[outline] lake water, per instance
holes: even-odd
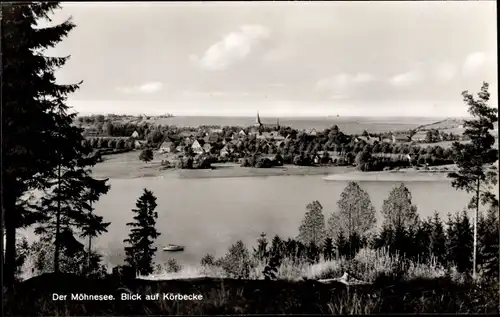
[[[334,116],[312,117],[286,117],[282,118],[261,116],[261,120],[263,124],[275,124],[279,118],[280,125],[287,126],[300,130],[314,128],[321,131],[336,124],[342,132],[350,134],[360,134],[365,130],[372,133],[384,132],[396,130],[401,131],[415,128],[421,125],[436,122],[444,118],[422,117],[339,117]],[[180,126],[185,127],[196,127],[201,125],[238,126],[252,126],[255,122],[257,117],[219,117],[215,116],[211,117],[195,116],[179,116],[177,117],[165,118],[154,121],[159,124]]]
[[[286,176],[227,178],[183,179],[168,177],[133,179],[111,179],[111,191],[96,204],[96,213],[105,217],[105,221],[111,221],[109,232],[99,238],[96,245],[103,253],[108,254],[107,259],[111,264],[120,264],[123,257],[123,241],[129,233],[126,223],[131,221],[133,216],[131,209],[135,208],[135,202],[145,188],[153,191],[157,198],[159,216],[156,227],[161,234],[157,241],[158,246],[157,261],[166,262],[169,257],[174,257],[183,265],[197,264],[207,252],[221,257],[231,244],[241,239],[249,246],[254,245],[261,232],[266,232],[270,238],[276,234],[285,237],[296,236],[307,204],[316,199],[323,205],[326,218],[336,209],[336,204],[348,181],[325,181],[321,175],[315,176]],[[466,193],[457,191],[451,187],[448,180],[441,181],[421,181],[405,182],[412,194],[414,203],[418,208],[419,214],[424,217],[431,216],[435,209],[445,218],[447,214],[462,210],[467,204],[469,197]],[[367,191],[378,213],[385,199],[396,182],[369,182],[360,182],[360,186]],[[169,243],[185,245],[186,251],[177,253],[162,252],[160,247]]]

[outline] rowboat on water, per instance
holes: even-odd
[[[171,244],[169,244],[163,248],[163,251],[182,251],[184,250],[184,246],[177,245]]]

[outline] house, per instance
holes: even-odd
[[[205,139],[203,139],[205,143],[216,143],[220,140],[219,139],[218,135],[211,134],[213,135],[208,135],[203,138]]]
[[[135,139],[139,138],[139,133],[136,131],[134,131],[131,136],[131,137]]]
[[[135,140],[134,143],[134,148],[138,149],[143,148],[146,143],[147,142],[143,141]]]
[[[276,141],[275,145],[277,148],[281,148],[285,146],[285,141],[283,140],[278,140],[280,141]]]
[[[418,142],[422,142],[426,140],[427,136],[427,131],[420,131],[411,137],[412,142],[413,141]]]
[[[223,147],[220,152],[220,156],[224,157],[230,155],[232,153],[232,149],[227,145]]]
[[[205,153],[209,153],[211,151],[212,147],[213,146],[209,143],[205,143],[202,148],[203,148],[203,149]]]
[[[309,129],[304,130],[305,134],[312,136],[316,136],[317,135],[317,131],[313,128]]]
[[[166,137],[164,141],[161,144],[159,148],[160,153],[169,153],[174,152],[176,147],[175,146],[174,140],[169,137]]]
[[[403,133],[397,133],[392,135],[392,142],[395,143],[399,143],[410,142],[411,139],[410,138],[409,134]]]
[[[186,146],[180,145],[175,148],[175,152],[182,152],[184,151],[184,147]]]
[[[200,154],[204,153],[203,145],[202,147],[203,141],[201,140],[196,140],[192,143],[191,148],[195,154]]]
[[[246,136],[247,135],[244,130],[240,130],[238,134],[240,136]]]
[[[216,133],[223,133],[223,129],[219,128],[213,128],[209,130],[209,133],[213,134]]]

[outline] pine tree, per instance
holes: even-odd
[[[435,257],[440,264],[444,264],[446,257],[446,242],[447,238],[445,232],[442,221],[437,212],[434,212],[434,215],[432,219],[431,226],[432,228],[429,249],[430,247],[430,254]]]
[[[467,91],[462,92],[463,98],[468,107],[468,111],[475,119],[464,121],[465,132],[462,134],[469,139],[470,143],[465,144],[458,142],[453,143],[453,158],[458,167],[458,171],[447,174],[452,180],[452,186],[459,190],[464,190],[468,193],[474,194],[470,202],[469,207],[475,210],[474,220],[473,249],[472,269],[474,279],[476,275],[477,239],[477,223],[480,205],[497,200],[492,193],[496,190],[492,187],[497,184],[497,168],[494,166],[488,169],[487,165],[498,160],[498,150],[493,148],[495,141],[494,136],[490,133],[494,128],[494,123],[498,121],[498,109],[494,107],[489,106],[490,93],[488,91],[489,85],[484,81],[477,99]]]
[[[299,228],[299,233],[298,240],[305,244],[313,243],[317,245],[322,244],[325,234],[325,221],[323,213],[323,208],[319,201],[313,201],[306,206],[307,211],[303,220]]]
[[[269,253],[271,257],[276,257],[281,260],[282,259],[284,258],[284,243],[282,239],[277,235],[272,239],[271,244],[270,253]]]
[[[323,247],[323,256],[326,262],[327,261],[331,261],[334,257],[334,252],[333,239],[329,237],[327,237],[324,242]]]
[[[40,234],[54,243],[54,272],[59,272],[59,267],[60,253],[62,248],[69,250],[74,249],[69,253],[79,252],[83,251],[83,245],[75,238],[76,233],[81,237],[92,236],[96,237],[106,231],[110,223],[103,222],[103,218],[91,213],[92,209],[90,202],[98,200],[99,196],[108,192],[109,188],[104,181],[93,179],[90,175],[90,171],[88,166],[78,166],[84,164],[89,164],[87,159],[66,167],[60,165],[54,175],[54,180],[47,181],[47,185],[52,185],[41,200],[42,204],[40,209],[44,214],[43,219],[35,229],[35,233]],[[92,251],[89,250],[89,257]]]
[[[158,200],[151,191],[144,189],[143,193],[136,203],[137,208],[132,210],[135,214],[134,218],[135,222],[127,223],[127,226],[131,227],[131,231],[128,239],[123,240],[130,245],[125,247],[126,261],[135,271],[142,275],[152,274],[153,270],[153,258],[157,250],[157,248],[153,246],[155,239],[159,237],[160,233],[156,230],[155,226],[158,214],[155,210],[157,206],[156,200]]]
[[[447,256],[449,263],[456,265],[458,271],[463,273],[468,272],[472,269],[472,260],[471,256],[473,245],[473,234],[469,219],[465,211],[461,213],[456,213],[454,217],[449,216],[447,227],[447,243],[446,247],[447,251]]]
[[[498,282],[499,274],[499,258],[498,254],[499,246],[499,228],[498,205],[493,203],[488,210],[487,214],[480,218],[478,225],[478,233],[479,237],[478,248],[478,264],[480,267],[482,272],[487,278],[497,280]]]
[[[82,141],[81,130],[71,125],[75,116],[67,113],[68,109],[65,103],[67,96],[79,88],[79,84],[67,85],[58,85],[55,80],[55,71],[66,63],[68,57],[48,57],[43,55],[43,51],[58,44],[75,26],[69,19],[58,25],[42,28],[36,27],[38,19],[49,19],[52,12],[60,7],[58,2],[27,2],[21,3],[2,3],[1,31],[2,35],[2,54],[3,68],[1,73],[2,89],[2,165],[2,201],[5,215],[1,227],[6,229],[6,244],[4,268],[4,284],[11,287],[14,280],[16,254],[15,243],[16,229],[34,224],[40,220],[38,211],[19,207],[23,204],[22,198],[26,191],[33,189],[45,189],[47,180],[59,164],[65,164],[81,154]],[[3,244],[0,244],[0,256],[4,257]]]
[[[266,236],[265,232],[261,233],[260,237],[257,241],[257,249],[253,248],[253,254],[254,258],[261,261],[265,260],[268,256],[269,251],[268,250],[268,242]]]

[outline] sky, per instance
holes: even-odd
[[[40,21],[39,28],[59,23],[71,17],[77,27],[58,45],[44,53],[51,56],[72,55],[66,65],[56,73],[58,83],[73,83],[83,80],[81,88],[69,98],[68,104],[82,114],[96,113],[200,115],[221,116],[254,116],[258,110],[263,116],[323,116],[328,115],[355,116],[463,116],[467,112],[460,93],[464,90],[478,92],[483,81],[489,81],[493,104],[497,104],[497,88],[496,7],[494,1],[447,2],[257,2],[220,2],[62,3],[62,9],[55,12],[52,21]]]

